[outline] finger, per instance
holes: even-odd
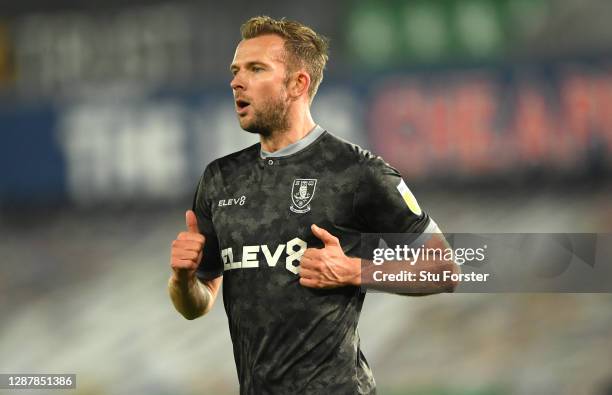
[[[302,259],[300,262],[300,271],[305,270],[303,269],[312,270],[312,266],[313,266],[309,260],[304,260],[302,257]]]
[[[320,254],[321,253],[321,249],[313,248],[307,248],[302,255],[302,257],[305,257],[311,259],[316,259]]]
[[[198,264],[196,264],[192,261],[187,259],[183,259],[172,257],[171,260],[171,267],[174,269],[186,269],[193,270],[197,269]]]
[[[340,246],[339,239],[324,229],[319,227],[315,224],[311,225],[311,229],[314,235],[323,242],[325,246]]]
[[[189,232],[180,232],[177,236],[177,240],[186,240],[195,241],[201,243],[205,243],[205,238],[202,234]]]
[[[172,243],[172,247],[176,249],[187,250],[191,251],[200,252],[203,248],[203,243],[199,241],[187,240],[174,240]]]
[[[186,250],[177,249],[173,249],[171,253],[172,258],[185,259],[195,262],[197,262],[197,261],[199,257],[199,252]]]
[[[306,270],[303,268],[302,267],[299,273],[300,277],[310,279],[314,279],[318,278],[318,276],[316,272],[311,270]]]
[[[187,210],[186,213],[186,225],[189,232],[196,233],[200,233],[198,227],[197,218],[195,214],[192,210]]]
[[[300,262],[303,262],[308,260],[312,260],[316,259],[315,255],[311,252],[307,252],[309,251],[307,249],[304,254],[300,257]]]
[[[318,259],[313,259],[305,258],[307,259],[303,259],[300,263],[300,267],[303,269],[309,270],[311,271],[320,272],[323,265],[323,263]]]
[[[300,285],[311,288],[320,288],[320,286],[318,282],[314,280],[306,278],[300,278],[299,281]]]

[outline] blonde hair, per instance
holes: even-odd
[[[323,78],[323,73],[328,57],[328,53],[329,42],[327,38],[318,34],[310,28],[297,21],[288,20],[284,18],[277,20],[267,16],[257,16],[251,18],[242,25],[240,30],[242,39],[249,39],[268,34],[274,34],[279,36],[284,39],[284,46],[287,57],[286,62],[289,70],[294,70],[300,67],[304,67],[310,76],[311,82],[308,92],[310,101],[312,101]]]

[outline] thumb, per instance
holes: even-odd
[[[196,233],[200,233],[198,227],[196,214],[191,210],[187,210],[186,213],[186,225],[189,232]]]
[[[317,226],[318,225],[312,224],[311,229],[314,235],[323,242],[325,246],[341,246],[338,238],[334,236],[326,230]]]

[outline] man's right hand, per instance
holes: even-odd
[[[196,214],[191,210],[186,211],[186,221],[187,231],[180,232],[172,243],[171,254],[171,266],[173,270],[173,275],[175,280],[182,281],[195,277],[195,273],[203,257],[203,249],[205,241],[205,237],[199,232]]]

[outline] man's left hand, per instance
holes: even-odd
[[[324,229],[312,224],[311,229],[314,235],[323,242],[324,247],[319,249],[315,248],[307,248],[301,259],[300,268],[300,278],[299,282],[303,286],[314,288],[332,288],[351,285],[356,286],[360,286],[360,279],[361,263],[359,258],[350,258],[345,255],[343,251],[338,238],[334,236]]]

